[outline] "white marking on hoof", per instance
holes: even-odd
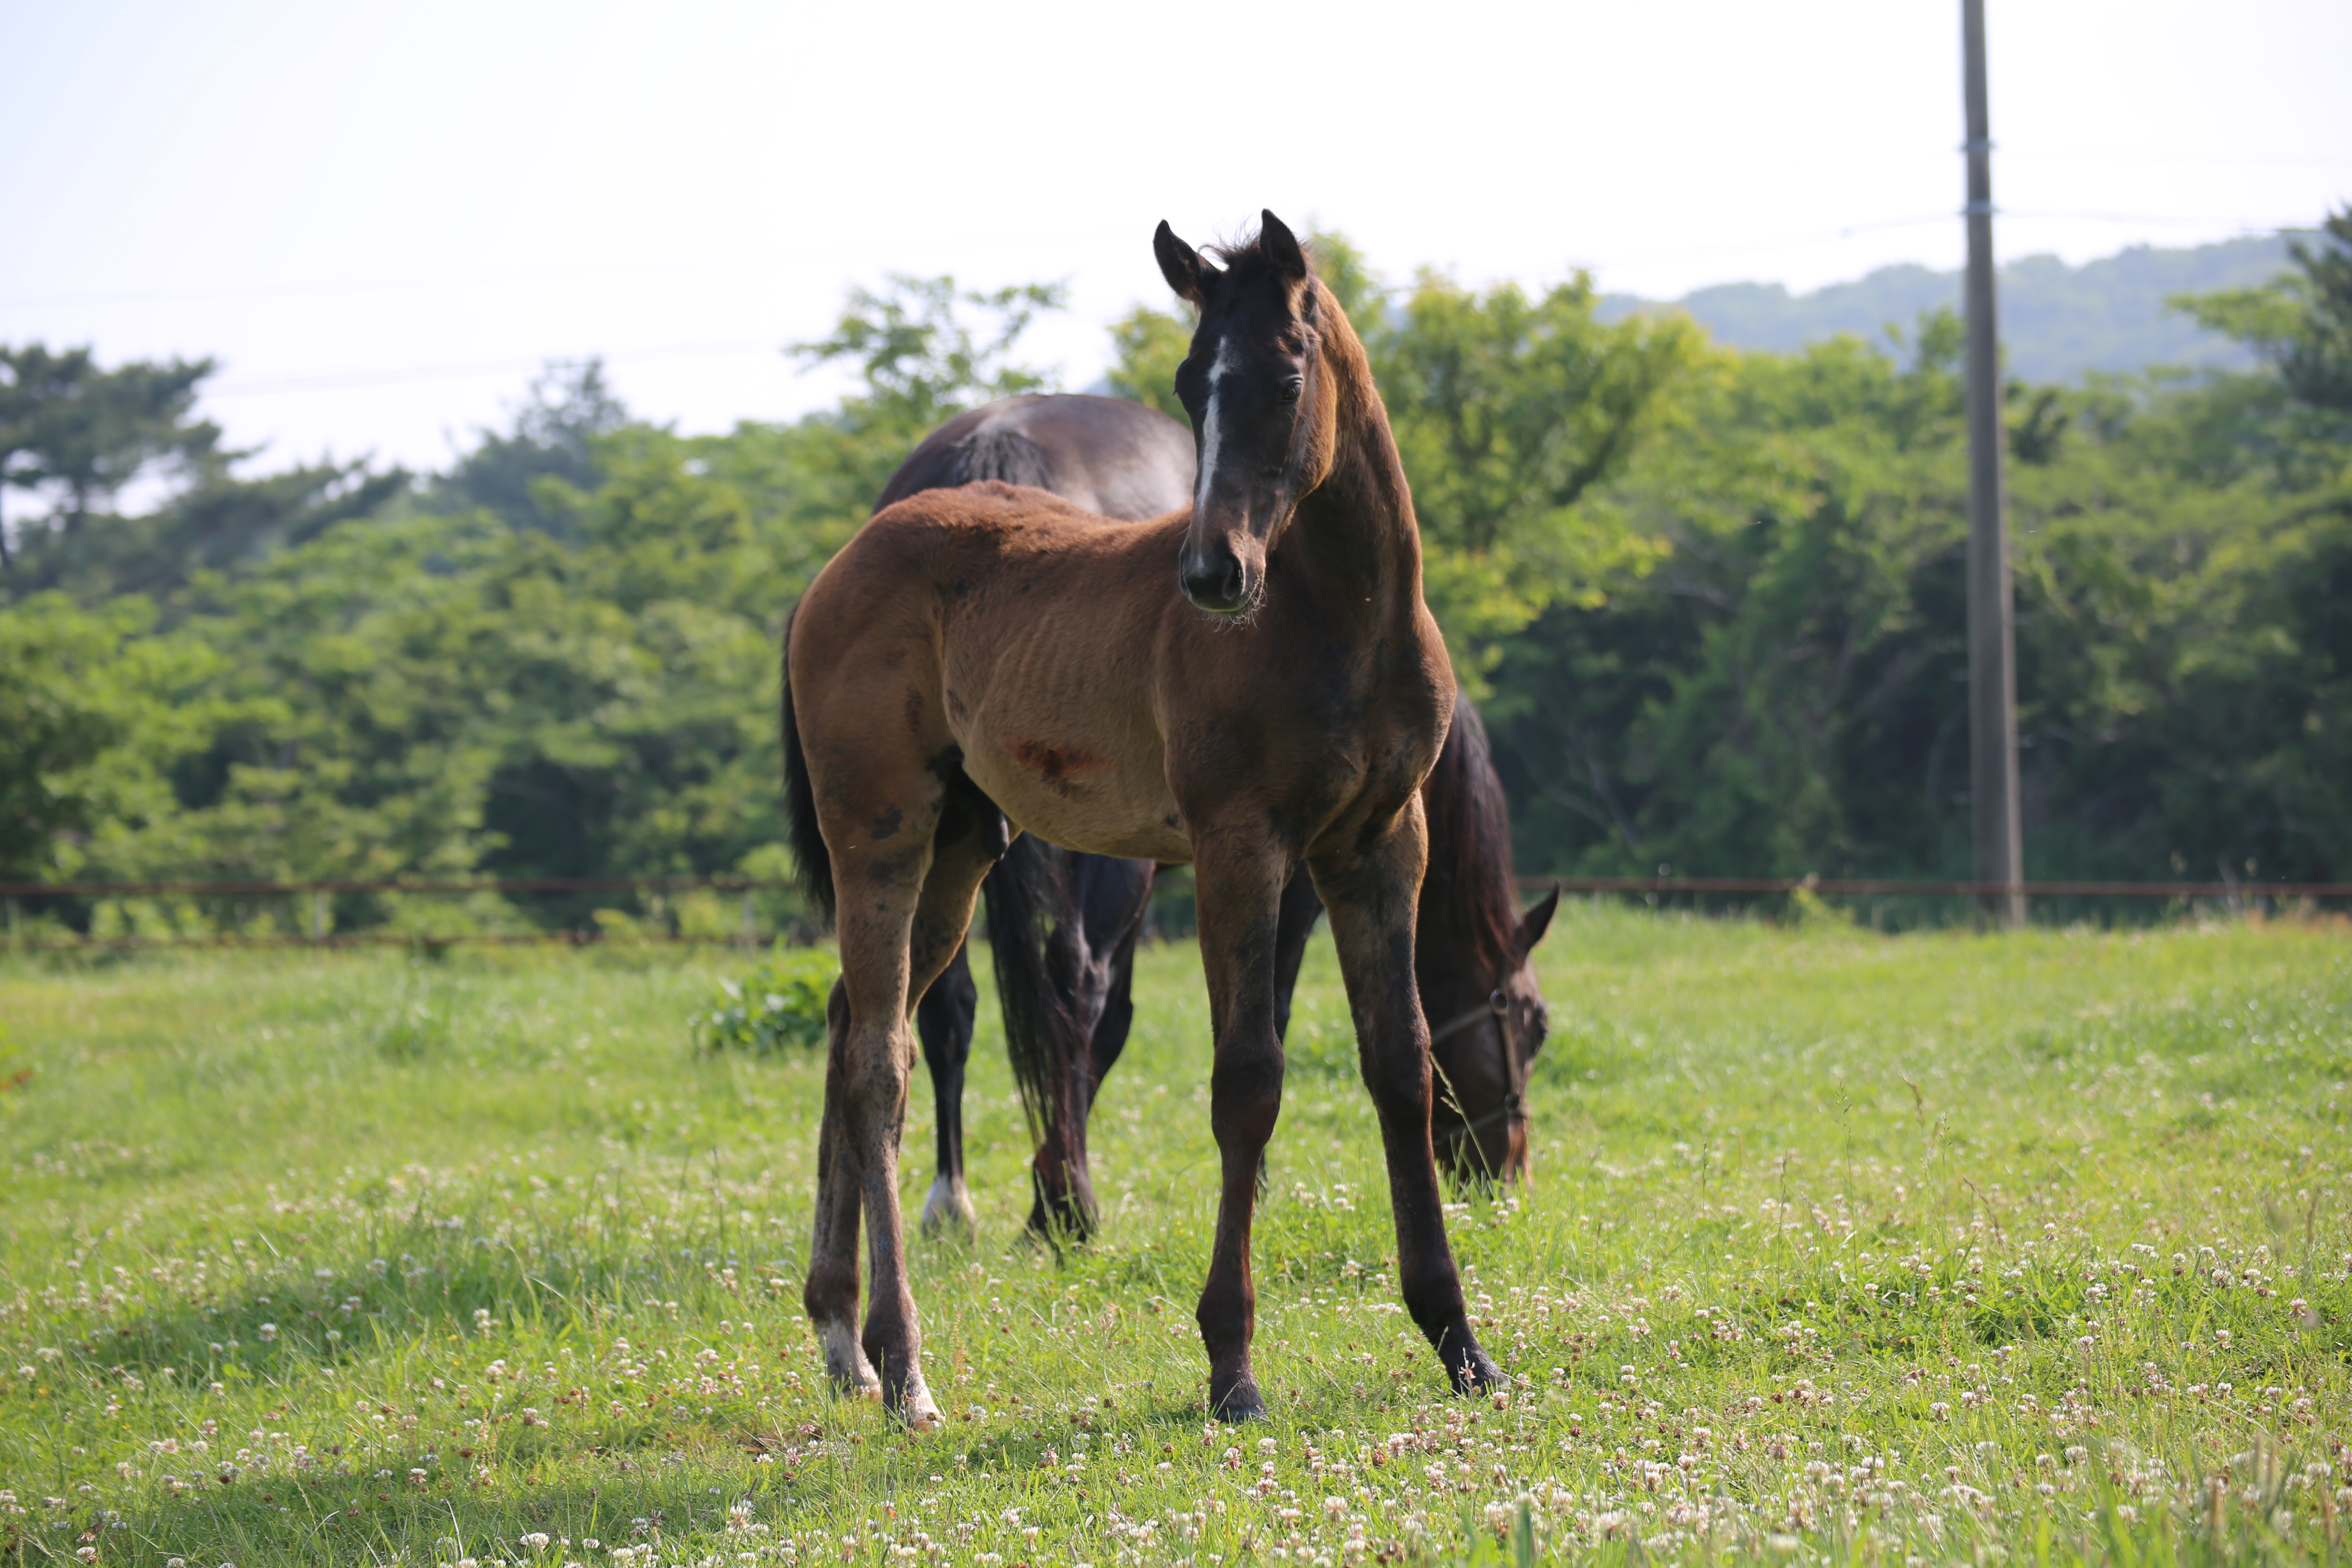
[[[919,1223],[924,1235],[936,1237],[951,1227],[967,1240],[976,1232],[976,1208],[962,1184],[943,1174],[936,1180],[929,1191]]]
[[[902,1417],[907,1426],[913,1432],[929,1433],[940,1429],[945,1425],[944,1418],[922,1381],[919,1377],[911,1382],[906,1392]]]
[[[824,1352],[828,1373],[835,1387],[845,1394],[872,1400],[881,1398],[881,1383],[864,1352],[854,1326],[846,1321],[837,1321],[818,1325],[818,1334]]]

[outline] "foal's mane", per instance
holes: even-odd
[[[1423,793],[1433,854],[1428,864],[1420,909],[1417,955],[1444,973],[1457,973],[1465,952],[1477,954],[1476,980],[1488,985],[1500,984],[1522,919],[1514,879],[1510,823],[1502,786],[1492,763],[1487,735],[1475,708],[1465,698],[1456,700],[1450,731]]]

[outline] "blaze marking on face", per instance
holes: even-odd
[[[1219,400],[1221,380],[1234,368],[1230,359],[1231,339],[1220,340],[1217,355],[1208,374],[1208,394],[1202,425],[1202,447],[1195,500],[1196,513],[1205,509],[1216,467],[1221,437]]]

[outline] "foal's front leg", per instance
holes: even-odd
[[[1429,1036],[1416,985],[1413,953],[1418,896],[1426,858],[1425,826],[1418,793],[1386,836],[1311,861],[1318,890],[1328,909],[1359,1038],[1360,1065],[1381,1123],[1397,1237],[1400,1281],[1407,1309],[1438,1354],[1456,1394],[1498,1385],[1503,1375],[1478,1344],[1468,1324],[1458,1271],[1446,1236],[1431,1132],[1433,1089]]]
[[[1274,962],[1278,901],[1290,858],[1263,833],[1203,834],[1195,843],[1200,947],[1208,980],[1215,1051],[1212,1082],[1212,1121],[1221,1156],[1221,1194],[1211,1264],[1196,1314],[1210,1363],[1210,1413],[1228,1422],[1260,1417],[1266,1413],[1249,1359],[1255,1327],[1255,1295],[1250,1256],[1252,1223],[1263,1154],[1278,1118],[1284,1068],[1282,1047],[1275,1028]]]

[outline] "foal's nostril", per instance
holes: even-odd
[[[1202,560],[1187,557],[1180,574],[1182,589],[1188,599],[1200,609],[1229,614],[1243,607],[1247,595],[1244,569],[1239,560],[1228,554],[1221,560]]]

